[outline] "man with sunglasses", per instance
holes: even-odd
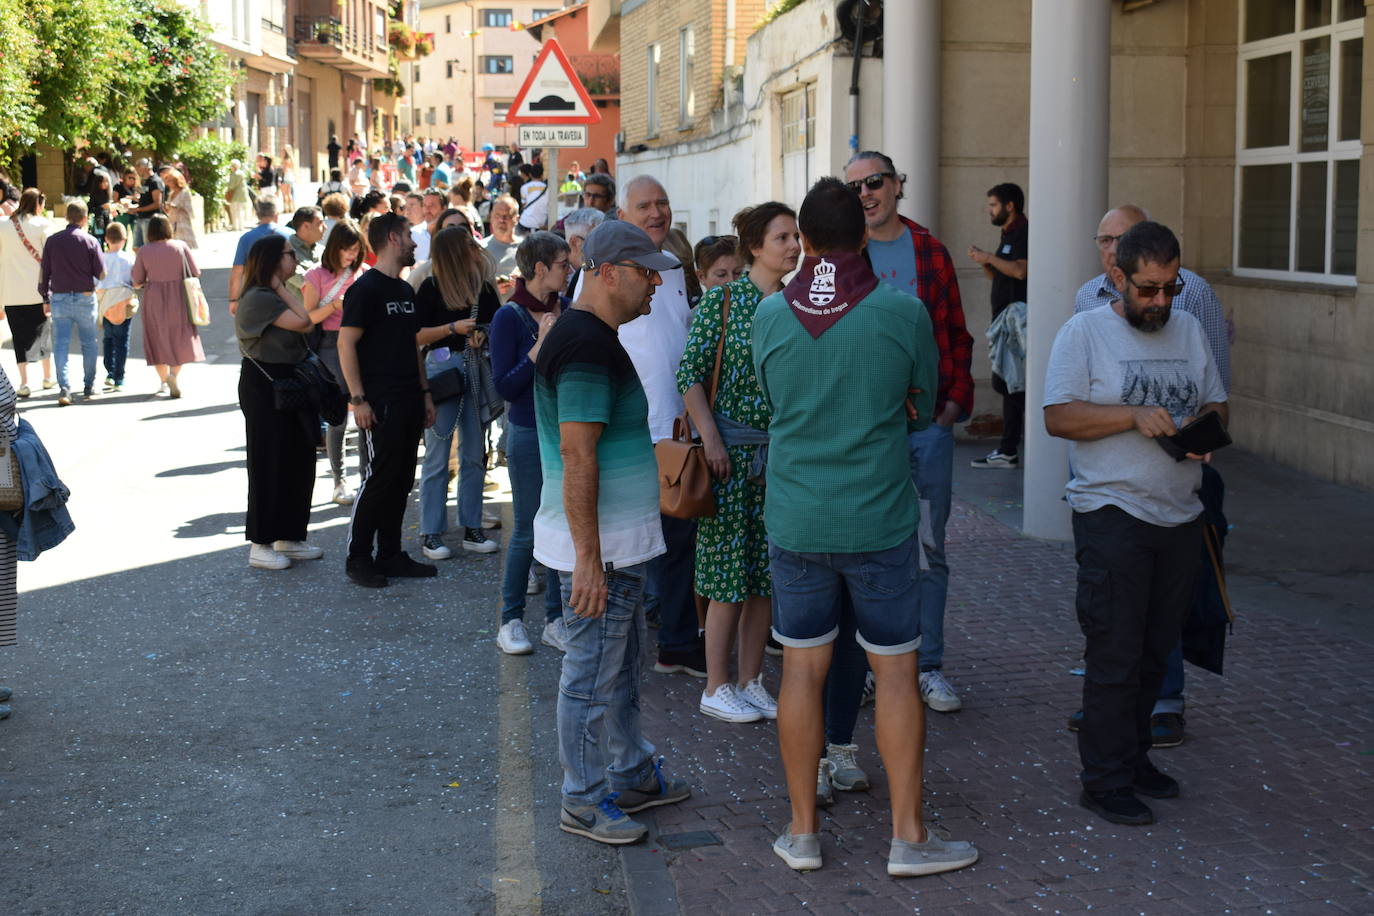
[[[1018,185],[1006,181],[993,187],[987,192],[987,211],[992,225],[1001,228],[1001,235],[996,251],[990,252],[971,245],[968,250],[969,258],[982,267],[991,282],[991,306],[994,319],[1013,302],[1024,302],[1027,296],[1028,222],[1024,214],[1024,193]],[[1019,467],[1019,449],[1023,436],[1025,413],[1025,391],[1010,392],[1004,380],[994,372],[992,379],[993,388],[1003,399],[1003,434],[997,448],[983,458],[972,460],[971,467],[983,469],[1014,469]]]
[[[1142,221],[1120,236],[1110,277],[1122,295],[1108,307],[1076,313],[1057,333],[1047,369],[1043,404],[1046,431],[1068,440],[1072,475],[1065,492],[1072,511],[1078,574],[1076,612],[1086,643],[1082,725],[1078,732],[1083,806],[1116,824],[1137,825],[1153,823],[1153,811],[1136,797],[1171,798],[1179,794],[1178,782],[1156,769],[1147,756],[1152,745],[1150,715],[1164,677],[1167,658],[1177,644],[1200,564],[1202,547],[1202,454],[1178,461],[1152,440],[1173,435],[1191,419],[1212,411],[1227,422],[1227,395],[1201,327],[1192,314],[1171,309],[1179,291],[1179,245],[1174,233],[1156,222]]]
[[[1126,204],[1110,210],[1103,216],[1094,239],[1104,271],[1084,284],[1075,296],[1075,314],[1110,304],[1122,295],[1112,280],[1111,272],[1115,266],[1118,239],[1133,226],[1148,219],[1148,213],[1138,205]],[[1218,369],[1223,386],[1228,393],[1230,388],[1229,326],[1218,297],[1205,279],[1180,266],[1179,278],[1182,288],[1173,299],[1172,308],[1190,313],[1199,321]],[[1170,654],[1163,683],[1151,716],[1152,745],[1158,748],[1179,746],[1185,737],[1185,676],[1181,641]],[[1204,500],[1211,494],[1219,494],[1210,509],[1221,510],[1220,495],[1224,490],[1219,474],[1210,464],[1203,467],[1204,478],[1211,478],[1211,485],[1203,487]],[[1069,718],[1069,729],[1076,730],[1081,726],[1082,710]]]
[[[946,247],[924,227],[898,213],[898,201],[902,199],[905,176],[898,173],[891,159],[878,151],[864,151],[855,155],[846,166],[846,184],[860,196],[868,234],[867,253],[880,280],[921,300],[929,315],[939,354],[937,392],[934,417],[927,428],[908,434],[912,479],[924,503],[921,510],[930,523],[931,543],[924,545],[930,568],[921,572],[919,582],[921,637],[919,660],[921,697],[932,710],[949,713],[961,709],[962,701],[942,673],[944,618],[949,575],[944,549],[946,524],[950,513],[954,447],[953,424],[968,419],[973,406],[974,386],[970,370],[973,342],[966,328],[955,268]],[[828,721],[828,745],[842,748],[850,743],[853,719],[845,715],[839,722]],[[837,788],[848,788],[841,777],[834,780]]]

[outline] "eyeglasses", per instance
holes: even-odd
[[[642,272],[647,279],[652,280],[660,273],[655,269],[649,268],[630,262],[610,262],[612,266],[635,270],[638,272]]]
[[[872,174],[860,179],[849,181],[845,183],[848,188],[857,194],[865,187],[870,190],[875,191],[881,188],[887,178],[898,178],[895,172],[885,171]]]
[[[589,199],[608,199],[610,195],[606,193],[583,190],[583,196]]]
[[[1168,299],[1179,295],[1184,287],[1184,281],[1176,280],[1172,284],[1162,285],[1141,285],[1136,283],[1128,277],[1126,279],[1129,284],[1135,287],[1142,297],[1147,300],[1155,298],[1162,290]]]
[[[1106,250],[1113,246],[1119,239],[1121,235],[1102,235],[1093,236],[1093,240],[1100,249]]]
[[[554,270],[568,271],[572,269],[572,265],[569,259],[555,260],[549,267]]]

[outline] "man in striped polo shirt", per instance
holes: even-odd
[[[648,562],[665,551],[660,521],[657,470],[648,428],[648,400],[617,329],[648,311],[661,271],[681,266],[673,256],[661,253],[646,232],[628,222],[614,221],[597,226],[583,244],[583,286],[578,299],[547,335],[536,362],[535,407],[545,486],[534,524],[534,557],[561,575],[566,641],[557,707],[560,759],[564,772],[560,829],[611,845],[642,840],[648,830],[626,814],[685,799],[692,793],[684,780],[664,775],[653,746],[641,735],[638,696],[641,649],[645,636],[644,591]]]

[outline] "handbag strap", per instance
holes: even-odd
[[[33,259],[41,264],[41,255],[30,242],[23,231],[20,216],[16,213],[11,219],[19,238],[26,249]]]
[[[354,272],[350,270],[344,272],[329,290],[324,299],[322,300],[321,305],[326,305],[332,303],[337,297],[342,286],[349,280],[350,276],[355,276]]]
[[[269,381],[273,381],[272,377],[266,371],[254,358],[245,354],[245,357],[249,359]]]
[[[183,244],[177,248],[183,265],[183,280],[192,278],[193,276],[187,255],[187,251]]]
[[[722,311],[722,328],[716,352],[710,392],[708,399],[709,405],[713,411],[717,393],[722,364],[723,350],[728,324],[728,317],[730,309],[730,288],[727,284],[723,288]]]

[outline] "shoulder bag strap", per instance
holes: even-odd
[[[186,248],[183,246],[178,246],[177,249],[183,265],[183,279],[187,279],[193,276],[186,253]]]
[[[11,218],[19,238],[28,252],[35,261],[41,263],[41,255],[30,242],[23,231],[20,218],[17,214]]]
[[[514,302],[506,303],[513,308],[522,320],[526,328],[534,337],[538,338],[538,324],[524,307]]]
[[[330,289],[320,304],[325,305],[332,303],[338,296],[341,288],[348,280],[350,276],[354,276],[353,271],[345,271],[334,284]]]
[[[709,406],[714,409],[722,363],[723,351],[728,324],[728,317],[730,305],[730,287],[727,285],[723,287],[724,292],[722,302],[722,327],[716,353],[709,398]]]

